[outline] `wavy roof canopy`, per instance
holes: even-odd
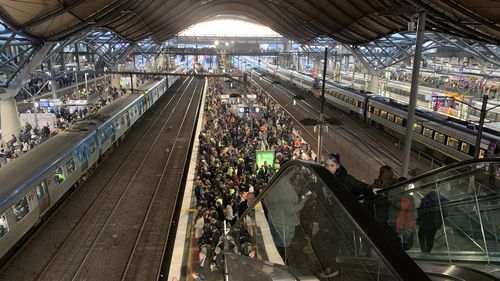
[[[138,41],[149,36],[158,41],[164,41],[173,37],[179,32],[194,24],[219,15],[232,15],[244,17],[270,27],[282,35],[300,43],[306,43],[318,36],[329,36],[340,42],[350,44],[361,44],[397,31],[406,30],[409,15],[393,15],[399,10],[420,8],[428,12],[426,29],[490,43],[500,45],[500,1],[494,0],[310,0],[180,0],[0,0],[0,18],[12,28],[34,41],[58,41],[99,26],[112,30],[128,41]]]

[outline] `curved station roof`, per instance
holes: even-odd
[[[181,31],[194,24],[218,15],[232,15],[241,16],[270,27],[284,36],[303,44],[307,43],[319,36],[328,36],[340,42],[350,44],[362,44],[395,32],[406,30],[410,16],[420,9],[427,12],[426,29],[493,44],[500,45],[500,1],[496,0],[313,0],[184,0],[26,0],[0,0],[0,18],[13,29],[34,41],[59,41],[94,28],[106,28],[112,30],[128,41],[135,42],[150,36],[160,42],[171,38]]]

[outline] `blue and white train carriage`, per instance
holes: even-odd
[[[76,123],[67,130],[62,132],[0,169],[0,256],[3,260],[7,253],[35,226],[41,222],[45,215],[92,166],[105,154],[148,109],[152,107],[167,90],[167,79],[162,79],[146,83],[135,94],[126,94],[98,111],[96,115]],[[168,87],[180,77],[176,76],[168,76]]]

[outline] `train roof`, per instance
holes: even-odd
[[[17,159],[15,159],[4,167],[0,168],[0,208],[6,203],[19,193],[23,192],[26,188],[35,184],[34,180],[48,171],[51,166],[67,157],[73,150],[76,147],[85,141],[89,137],[96,131],[64,131],[44,142],[29,152],[22,155]]]
[[[160,80],[151,80],[147,81],[140,86],[139,85],[139,90],[145,91],[143,90],[148,90],[154,87],[159,83],[163,81],[164,79]]]
[[[121,97],[120,98],[113,101],[109,104],[104,107],[103,107],[97,111],[97,115],[102,116],[107,120],[111,117],[114,116],[124,110],[136,100],[141,97],[139,94],[126,94]]]

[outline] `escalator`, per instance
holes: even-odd
[[[360,205],[350,193],[342,187],[335,177],[320,165],[310,162],[294,160],[285,164],[264,190],[228,232],[224,240],[225,280],[392,280],[432,280],[393,240],[389,232],[377,223],[373,215]]]
[[[498,193],[500,176],[500,159],[489,159],[479,161],[467,161],[436,170],[386,189],[377,197],[365,199],[362,206],[324,167],[314,163],[296,160],[286,163],[240,219],[228,232],[224,241],[225,280],[465,280],[498,280],[500,256],[499,224],[500,204]],[[419,218],[432,218],[436,229],[431,250],[419,231],[428,228],[429,222]],[[409,224],[410,230],[404,230],[400,206],[403,202],[411,203],[406,210],[406,218],[413,218],[414,222]]]
[[[500,159],[481,159],[461,162],[432,171],[410,180],[402,182],[384,190],[375,198],[367,198],[363,204],[376,218],[377,222],[389,231],[393,238],[424,271],[433,276],[449,276],[459,278],[458,280],[500,280]],[[402,231],[404,223],[396,214],[400,214],[402,201],[409,202],[411,215],[415,223],[410,227],[410,231]]]

